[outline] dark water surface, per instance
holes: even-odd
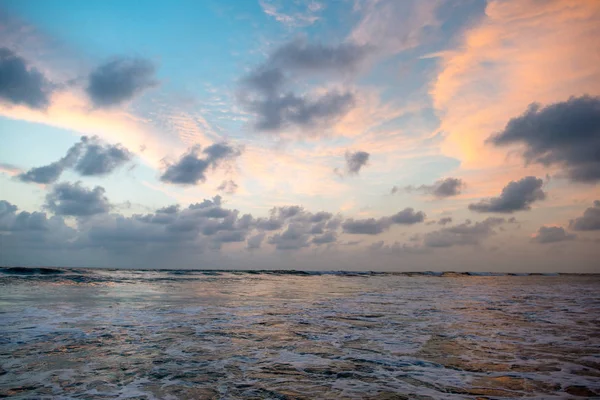
[[[9,269],[0,269],[0,396],[21,398],[146,399],[211,398],[233,399],[342,398],[404,399],[505,398],[587,398],[600,394],[600,276],[501,276],[366,274],[329,274],[309,275],[282,273]]]

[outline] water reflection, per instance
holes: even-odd
[[[1,347],[0,394],[26,398],[47,396],[97,398],[407,398],[459,398],[481,396],[504,398],[531,396],[564,398],[567,394],[589,396],[600,391],[599,277],[468,277],[448,278],[392,275],[357,277],[330,275],[308,276],[224,273],[220,274],[124,271],[96,271],[87,275],[74,273],[49,277],[5,277],[1,279],[0,303]]]

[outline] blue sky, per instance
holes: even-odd
[[[94,266],[158,266],[170,259],[183,267],[351,269],[462,269],[596,271],[598,233],[598,157],[600,73],[593,49],[598,47],[598,6],[591,2],[548,1],[541,6],[534,1],[319,1],[314,0],[193,2],[73,1],[49,2],[0,0],[1,53],[0,74],[0,168],[2,264],[75,264],[84,260]],[[150,222],[159,208],[180,205],[168,222]],[[302,211],[286,217],[290,206],[301,206]]]

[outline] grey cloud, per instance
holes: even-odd
[[[391,224],[389,218],[384,218],[376,219],[372,218],[356,220],[351,218],[346,220],[342,223],[342,228],[345,233],[354,234],[362,234],[375,235],[379,234],[383,232],[389,228]]]
[[[319,245],[324,244],[328,244],[336,242],[337,238],[337,234],[334,232],[327,232],[321,235],[313,237],[312,243]]]
[[[181,207],[177,204],[172,205],[168,206],[156,210],[156,213],[171,214],[175,214],[179,212],[180,208]]]
[[[405,209],[389,217],[383,217],[378,219],[372,218],[356,220],[351,218],[344,221],[341,226],[345,233],[354,234],[360,234],[377,235],[389,229],[394,224],[412,225],[413,224],[423,222],[427,215],[421,211],[415,212],[413,208],[405,208]]]
[[[84,145],[84,151],[82,155],[78,160],[74,167],[75,171],[84,176],[89,176],[106,175],[132,159],[133,154],[119,144],[114,145],[106,144],[101,144],[97,137],[90,138],[84,137],[81,138]]]
[[[0,48],[0,99],[15,105],[23,104],[35,109],[45,109],[49,104],[49,97],[52,91],[52,86],[40,72],[34,68],[28,68],[26,61],[7,48]]]
[[[355,96],[349,92],[330,91],[320,96],[313,98],[304,95],[298,96],[292,93],[288,93],[261,99],[247,100],[246,105],[249,110],[257,115],[256,129],[262,131],[277,131],[289,127],[312,128],[331,123],[348,112],[355,105]]]
[[[237,192],[238,186],[233,180],[224,180],[216,189],[226,194],[233,194]]]
[[[563,227],[554,226],[549,227],[541,226],[536,234],[531,241],[542,244],[559,242],[563,241],[572,240],[576,238],[576,234],[568,234]]]
[[[266,235],[263,231],[251,237],[247,240],[247,249],[251,250],[252,249],[257,249],[261,247],[262,242],[264,239]]]
[[[86,91],[93,103],[98,107],[108,107],[121,104],[131,99],[146,89],[156,86],[157,82],[154,77],[155,71],[155,66],[148,60],[137,58],[117,58],[99,66],[89,74],[89,81]]]
[[[52,190],[46,197],[45,207],[57,215],[61,215],[83,217],[101,213],[106,213],[110,210],[111,206],[108,200],[104,195],[105,191],[104,188],[97,186],[93,189],[89,190],[83,187],[79,182],[74,184],[68,183],[63,183],[55,185]]]
[[[275,50],[268,59],[267,64],[281,68],[293,72],[309,74],[334,73],[336,74],[354,72],[370,53],[372,48],[366,45],[358,45],[351,43],[344,43],[334,46],[328,46],[321,44],[311,44],[303,39],[296,39],[283,45]]]
[[[75,230],[67,226],[61,217],[55,216],[48,218],[45,212],[35,212],[31,213],[26,211],[17,212],[18,208],[12,204],[4,200],[0,200],[0,240],[3,250],[25,249],[27,251],[32,249],[49,248],[55,249],[68,246],[68,241],[75,236]]]
[[[281,250],[295,250],[310,246],[309,245],[308,240],[310,236],[306,234],[304,229],[302,225],[298,224],[290,224],[287,228],[283,233],[274,235],[267,240],[269,244],[275,245],[276,249]]]
[[[501,225],[506,221],[502,218],[498,218],[490,217],[483,221],[472,224],[468,222],[454,226],[430,232],[424,235],[423,243],[427,247],[437,248],[457,246],[458,245],[478,245],[480,241],[494,234],[494,227]]]
[[[312,234],[320,234],[324,233],[324,229],[326,225],[326,223],[324,222],[319,222],[321,223],[317,223],[312,226],[309,232]]]
[[[521,144],[525,146],[524,158],[529,163],[539,163],[543,165],[559,165],[565,168],[567,174],[572,181],[589,182],[600,182],[600,97],[583,96],[573,97],[566,101],[549,105],[543,108],[538,104],[531,104],[523,115],[510,120],[504,130],[490,137],[489,141],[495,145],[500,146],[515,144]]]
[[[235,231],[221,231],[216,234],[212,239],[217,242],[221,243],[225,243],[242,242],[246,240],[246,232],[234,230]]]
[[[312,222],[316,223],[330,220],[333,216],[333,214],[326,212],[321,211],[313,214],[312,214],[309,219],[311,223]]]
[[[545,199],[546,195],[542,188],[543,184],[543,180],[532,176],[528,176],[518,181],[512,181],[502,189],[500,196],[485,200],[483,200],[478,203],[469,205],[469,209],[473,211],[480,212],[510,213],[522,210],[530,210],[532,202]]]
[[[443,217],[442,219],[441,217],[437,223],[440,225],[445,225],[452,222],[453,221],[452,217]]]
[[[259,218],[256,224],[258,229],[268,231],[272,231],[280,229],[283,225],[283,221],[273,218],[266,219],[262,218]]]
[[[460,195],[465,186],[464,180],[457,178],[445,178],[436,181],[431,185],[423,185],[416,187],[412,186],[408,186],[404,188],[405,191],[410,192],[415,190],[423,192],[423,193],[432,195],[438,198],[443,198]],[[391,191],[391,194],[395,194],[399,191],[398,187],[394,186]]]
[[[426,216],[422,211],[415,212],[413,208],[405,208],[405,209],[390,217],[392,223],[397,224],[409,224],[407,225],[423,222]]]
[[[32,182],[42,184],[48,184],[57,181],[60,176],[65,168],[61,162],[55,162],[48,165],[40,167],[35,167],[25,172],[18,175],[17,178],[23,182]]]
[[[112,145],[103,143],[97,136],[91,137],[82,136],[80,140],[69,149],[64,157],[57,161],[45,166],[33,168],[24,173],[18,175],[17,178],[24,182],[33,182],[43,184],[55,183],[66,169],[72,168],[81,175],[86,176],[106,175],[132,159],[133,154],[119,144]]]
[[[583,216],[570,221],[569,228],[576,231],[587,231],[600,230],[600,200],[595,200],[592,207],[588,208],[584,211]]]
[[[310,44],[302,39],[297,39],[281,46],[273,51],[266,61],[242,80],[238,99],[247,110],[256,115],[255,128],[261,131],[274,132],[288,127],[297,128],[320,128],[325,127],[344,115],[355,106],[355,95],[349,91],[330,90],[320,95],[295,94],[290,88],[293,77],[313,78],[327,74],[333,77],[353,72],[366,57],[369,51],[367,46],[357,46],[349,43],[336,46],[327,46],[319,44]]]
[[[347,170],[349,174],[358,174],[362,167],[366,165],[369,159],[370,155],[368,152],[360,151],[352,152],[352,153],[348,152],[345,154],[346,164]]]
[[[186,185],[193,185],[206,180],[206,173],[211,168],[217,168],[221,162],[235,158],[241,155],[241,150],[227,143],[217,143],[205,148],[201,153],[199,146],[195,146],[189,149],[176,163],[168,164],[163,174],[160,178],[163,182]]]
[[[263,94],[267,97],[276,96],[281,89],[286,83],[286,79],[283,71],[279,68],[262,68],[255,71],[245,78],[242,81],[244,85],[251,89]]]

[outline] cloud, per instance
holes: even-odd
[[[156,86],[157,82],[154,77],[155,71],[155,67],[150,61],[139,58],[117,58],[99,66],[90,73],[86,92],[96,107],[108,107],[122,104],[130,100],[145,90],[152,87]]]
[[[4,173],[10,176],[16,176],[21,174],[22,170],[16,166],[8,163],[0,163],[0,173]]]
[[[472,224],[468,222],[454,226],[430,232],[424,235],[423,243],[425,247],[438,248],[468,245],[478,245],[481,241],[496,233],[493,228],[502,224],[506,221],[502,218],[498,218],[490,217],[483,221]]]
[[[288,93],[271,97],[257,98],[244,102],[247,109],[257,115],[257,120],[255,126],[256,130],[271,132],[290,127],[309,128],[314,128],[331,123],[348,112],[354,105],[354,95],[349,92],[339,92],[335,90],[312,98],[305,95],[298,96],[292,93]]]
[[[260,0],[259,3],[264,13],[279,22],[290,28],[304,27],[312,24],[319,20],[318,14],[325,8],[324,4],[318,2],[313,0],[308,1],[292,2],[284,3],[284,6],[294,8],[291,10],[284,11],[282,6],[271,0]]]
[[[357,151],[351,153],[347,151],[345,155],[346,163],[346,167],[348,174],[352,174],[356,175],[360,172],[361,168],[365,166],[368,162],[370,154],[364,151]]]
[[[576,238],[576,234],[568,234],[563,227],[553,226],[547,227],[543,226],[539,228],[537,233],[532,237],[532,241],[538,243],[542,244],[559,242],[563,241],[572,240]]]
[[[263,231],[251,237],[247,240],[247,247],[245,247],[249,250],[256,249],[260,248],[263,241],[266,235]]]
[[[17,105],[22,104],[35,109],[44,109],[51,103],[49,98],[52,92],[52,86],[38,70],[27,66],[27,62],[8,48],[0,48],[0,98],[8,103]]]
[[[452,222],[453,221],[452,217],[442,217],[444,218],[440,218],[437,223],[440,225],[445,225]]]
[[[585,231],[600,230],[600,199],[593,202],[593,206],[585,210],[583,216],[570,221],[569,228],[576,231]]]
[[[189,149],[187,153],[183,154],[177,162],[167,165],[163,174],[160,178],[163,182],[186,185],[193,185],[206,180],[206,173],[209,168],[215,169],[224,161],[233,159],[241,155],[242,150],[227,143],[218,143],[207,147],[200,152],[200,146],[195,146]]]
[[[351,218],[346,220],[342,224],[342,228],[345,233],[352,234],[361,234],[376,235],[381,233],[387,230],[391,226],[389,218],[382,218],[378,219],[372,218],[355,220]]]
[[[304,227],[300,224],[295,223],[288,226],[286,230],[281,233],[277,233],[268,239],[268,243],[274,245],[277,250],[295,250],[310,246],[309,245],[309,235],[305,231]]]
[[[74,166],[74,170],[83,176],[95,176],[108,174],[132,159],[133,155],[131,152],[119,144],[112,145],[108,144],[102,144],[97,137],[88,138],[84,136],[80,139],[84,148],[83,153]]]
[[[459,195],[465,186],[464,180],[457,178],[445,178],[436,181],[431,185],[423,185],[416,187],[412,186],[408,186],[404,188],[405,191],[410,192],[414,190],[423,192],[423,193],[431,195],[438,198],[450,197]],[[391,194],[395,194],[399,189],[395,186],[391,189]]]
[[[337,241],[337,236],[336,232],[327,232],[321,235],[313,237],[312,243],[319,245],[324,244],[328,244],[333,243]]]
[[[406,208],[401,211],[390,217],[391,222],[394,224],[404,224],[411,225],[417,223],[423,222],[426,216],[424,212],[421,211],[415,212],[413,208]]]
[[[76,234],[75,230],[67,226],[62,218],[58,216],[48,218],[45,212],[35,212],[31,213],[26,211],[17,212],[18,207],[5,200],[0,200],[0,241],[3,250],[8,254],[8,250],[30,251],[35,249],[46,248],[50,248],[54,249],[68,246],[68,241],[72,239]]]
[[[549,105],[543,108],[537,103],[530,104],[524,114],[509,121],[504,130],[492,136],[489,141],[498,146],[502,146],[516,143],[525,145],[524,159],[529,163],[539,163],[546,166],[557,164],[563,166],[571,180],[583,182],[595,182],[600,181],[600,97],[583,96],[573,97],[566,101]]]
[[[293,72],[299,74],[305,74],[310,76],[327,73],[348,73],[355,72],[368,56],[371,50],[370,45],[358,45],[351,42],[343,43],[333,46],[329,46],[318,43],[312,44],[308,43],[305,39],[298,38],[277,48],[270,56],[266,64],[270,66]]]
[[[421,45],[435,26],[439,25],[435,14],[440,3],[436,1],[428,1],[424,2],[412,0],[398,1],[392,0],[365,2],[361,13],[362,17],[351,33],[350,39],[357,44],[368,44],[376,46],[377,51],[391,55]]]
[[[238,185],[232,180],[224,180],[217,188],[217,190],[222,192],[226,194],[235,194],[238,188]]]
[[[53,186],[51,192],[47,194],[46,199],[45,208],[57,215],[84,217],[102,213],[106,213],[110,210],[111,206],[105,195],[105,189],[97,185],[94,189],[89,190],[81,186],[80,181],[74,184],[68,183],[61,183]]]
[[[389,217],[361,219],[356,220],[352,218],[345,220],[341,225],[344,232],[350,234],[358,234],[377,235],[389,229],[394,224],[398,224],[411,225],[416,223],[423,222],[427,215],[421,211],[415,212],[413,208],[407,208]]]
[[[45,166],[32,168],[26,172],[19,174],[16,178],[24,182],[33,182],[43,184],[49,184],[57,181],[65,169],[72,168],[82,176],[96,176],[105,175],[113,171],[127,162],[133,157],[132,153],[119,144],[112,145],[108,144],[103,144],[97,136],[91,137],[82,136],[80,140],[69,149],[64,157],[57,161]]]
[[[45,184],[52,183],[58,180],[65,168],[60,162],[55,162],[45,166],[32,168],[26,172],[20,174],[16,177],[23,182],[32,182],[36,183]]]
[[[439,62],[438,74],[431,86],[431,97],[441,117],[440,130],[446,133],[442,149],[443,153],[461,159],[463,168],[472,169],[492,166],[506,168],[510,161],[503,150],[485,144],[485,139],[492,133],[502,131],[509,119],[523,112],[532,101],[548,104],[562,102],[572,96],[595,95],[600,94],[600,74],[598,55],[589,49],[597,48],[600,34],[600,3],[593,1],[572,2],[559,0],[539,1],[535,0],[505,1],[492,0],[486,3],[485,13],[481,19],[470,25],[457,47],[437,54]]]
[[[356,104],[356,95],[349,90],[327,89],[311,93],[298,94],[293,92],[292,84],[298,78],[314,79],[320,77],[337,78],[354,73],[366,59],[369,52],[369,47],[356,45],[352,43],[343,43],[336,46],[329,46],[321,44],[310,44],[305,39],[299,38],[284,44],[273,51],[264,63],[242,79],[238,99],[244,108],[256,116],[254,126],[258,131],[273,132],[288,128],[310,129],[315,128],[326,128],[348,113]]]
[[[502,189],[500,196],[481,201],[478,203],[468,205],[471,211],[481,212],[512,213],[512,212],[530,209],[533,202],[545,199],[546,195],[542,188],[543,184],[543,180],[532,176],[528,176],[518,181],[512,181]]]

